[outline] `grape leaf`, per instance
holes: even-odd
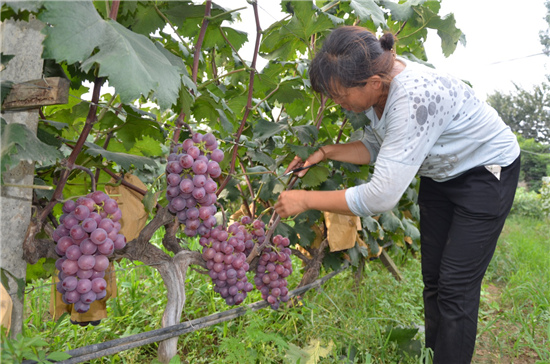
[[[285,237],[288,237],[291,242],[291,244],[294,244],[298,242],[298,238],[295,229],[284,222],[281,221],[277,226],[274,232],[274,235],[279,235],[279,234]]]
[[[318,9],[313,2],[307,1],[292,1],[291,3],[294,13],[294,15],[291,20],[285,28],[287,30],[303,41],[306,42],[311,35],[327,30],[333,27],[333,22],[324,13],[315,11]]]
[[[367,117],[365,113],[357,113],[342,108],[342,109],[348,120],[352,125],[354,130],[359,130],[363,128],[363,127],[371,124],[371,120]]]
[[[5,120],[1,118],[1,171],[2,173],[17,165],[22,161],[26,161],[30,163],[38,163],[41,165],[55,164],[57,160],[63,158],[62,153],[54,147],[40,141],[34,132],[28,129],[26,125],[15,123],[7,124]]]
[[[263,119],[259,119],[253,129],[254,139],[263,140],[267,139],[271,137],[288,128],[287,124],[282,122],[277,123],[268,121]]]
[[[43,59],[51,58],[56,60],[59,63],[66,60],[68,64],[72,64],[76,62],[81,62],[88,58],[96,46],[100,45],[106,26],[105,21],[99,16],[92,2],[88,1],[63,2],[61,1],[46,1],[44,4],[46,10],[39,14],[38,18],[42,21],[51,25],[43,28],[43,33],[47,34],[44,42]]]
[[[385,230],[392,232],[397,232],[395,231],[399,228],[403,229],[403,226],[401,222],[395,215],[392,211],[387,211],[389,212],[384,212],[380,217],[379,221]]]
[[[151,33],[153,33],[158,29],[162,29],[165,25],[165,23],[161,16],[158,14],[154,6],[147,4],[137,3],[137,13],[130,17],[129,16],[127,21],[120,21],[122,25],[123,25],[129,28],[133,31],[147,36]]]
[[[155,91],[156,98],[161,108],[166,109],[176,102],[180,85],[180,78],[176,68],[162,55],[148,38],[130,31],[114,21],[109,20],[102,41],[99,46],[100,51],[82,63],[81,68],[87,72],[96,61],[100,66],[99,77],[109,77],[109,84],[117,90],[123,103],[128,103],[139,97],[141,94],[146,95],[151,91]]]
[[[418,6],[423,4],[427,0],[408,0],[400,4],[392,1],[386,0],[381,0],[379,4],[391,11],[392,20],[399,21],[405,21],[409,19],[414,13],[413,6]]]
[[[380,225],[373,217],[369,216],[365,217],[363,217],[362,220],[363,226],[366,226],[368,230],[369,231],[375,233],[373,232],[378,232],[379,228],[380,230]]]
[[[306,160],[311,154],[315,152],[317,148],[305,146],[289,144],[288,146],[292,153],[298,156],[303,160]]]
[[[70,64],[80,61],[82,70],[87,73],[95,62],[101,65],[98,77],[109,77],[109,84],[114,87],[119,94],[122,102],[128,103],[142,95],[148,96],[149,92],[154,91],[159,105],[164,109],[169,108],[177,99],[180,84],[178,71],[155,46],[147,37],[133,32],[115,21],[111,20],[106,21],[101,18],[94,7],[92,2],[45,2],[46,10],[40,16],[41,20],[52,25],[44,28],[44,32],[47,36],[44,42],[44,58],[51,58],[60,63],[65,60]],[[99,52],[88,58],[97,46]]]
[[[16,12],[20,12],[25,10],[36,13],[41,9],[45,2],[45,1],[41,0],[37,1],[24,1],[18,0],[16,1],[6,1],[5,3]]]
[[[297,126],[293,128],[297,135],[301,143],[306,144],[313,143],[317,140],[318,132],[317,128],[313,125],[300,125],[302,126]]]
[[[253,161],[258,162],[262,164],[267,166],[269,169],[273,169],[277,166],[275,160],[265,153],[264,153],[260,151],[256,151],[249,149],[248,149],[246,153],[250,158]]]
[[[404,217],[401,221],[404,227],[404,233],[405,235],[410,237],[414,240],[419,240],[420,238],[420,232],[416,226],[415,226],[411,220]]]
[[[138,169],[141,170],[148,166],[155,168],[156,164],[155,160],[145,157],[138,156],[122,153],[110,152],[99,146],[90,142],[86,142],[85,145],[87,148],[84,152],[89,155],[94,156],[94,157],[100,155],[107,160],[115,163],[123,168],[123,169],[128,170],[133,166]]]
[[[311,227],[306,224],[295,224],[294,229],[299,236],[299,242],[300,246],[306,247],[311,245],[311,243],[315,240],[316,236],[315,232]]]
[[[376,27],[388,28],[385,20],[384,13],[380,7],[376,4],[374,0],[351,0],[350,5],[355,11],[358,17],[363,21],[367,21],[372,19]]]
[[[3,104],[4,100],[10,92],[12,88],[13,84],[13,82],[12,81],[8,81],[2,80],[0,85],[1,95],[0,105]]]
[[[302,178],[302,184],[307,187],[316,187],[326,180],[327,180],[330,174],[330,170],[323,166],[318,165],[309,169],[307,174]]]

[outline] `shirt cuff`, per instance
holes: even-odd
[[[368,208],[364,203],[362,203],[360,194],[357,187],[351,187],[345,190],[345,196],[348,207],[353,214],[357,216],[363,217],[372,216],[374,215]]]

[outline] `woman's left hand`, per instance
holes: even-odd
[[[280,193],[278,200],[274,207],[276,212],[281,218],[285,218],[291,216],[296,215],[305,211],[309,209],[307,203],[307,197],[308,191],[302,190],[291,190],[287,191],[284,191]]]

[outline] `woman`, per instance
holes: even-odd
[[[388,33],[379,40],[369,31],[360,27],[341,27],[332,32],[312,62],[309,72],[313,91],[324,94],[346,109],[365,113],[372,123],[365,128],[364,139],[346,144],[327,145],[315,151],[305,162],[296,157],[287,170],[320,162],[327,159],[358,164],[375,164],[374,172],[369,182],[346,190],[330,191],[309,191],[297,190],[282,192],[275,207],[276,212],[283,218],[311,209],[362,216],[371,216],[390,210],[395,206],[417,173],[421,176],[419,197],[420,215],[422,270],[424,284],[425,326],[426,346],[434,350],[434,363],[470,363],[475,345],[481,282],[496,247],[496,243],[512,204],[519,176],[520,150],[515,136],[491,107],[477,98],[471,88],[460,80],[427,67],[395,57],[393,52],[394,36]]]

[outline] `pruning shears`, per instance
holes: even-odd
[[[295,173],[309,168],[315,166],[319,164],[320,163],[315,163],[304,167],[300,167],[289,171],[281,176],[282,177],[284,177]]]

